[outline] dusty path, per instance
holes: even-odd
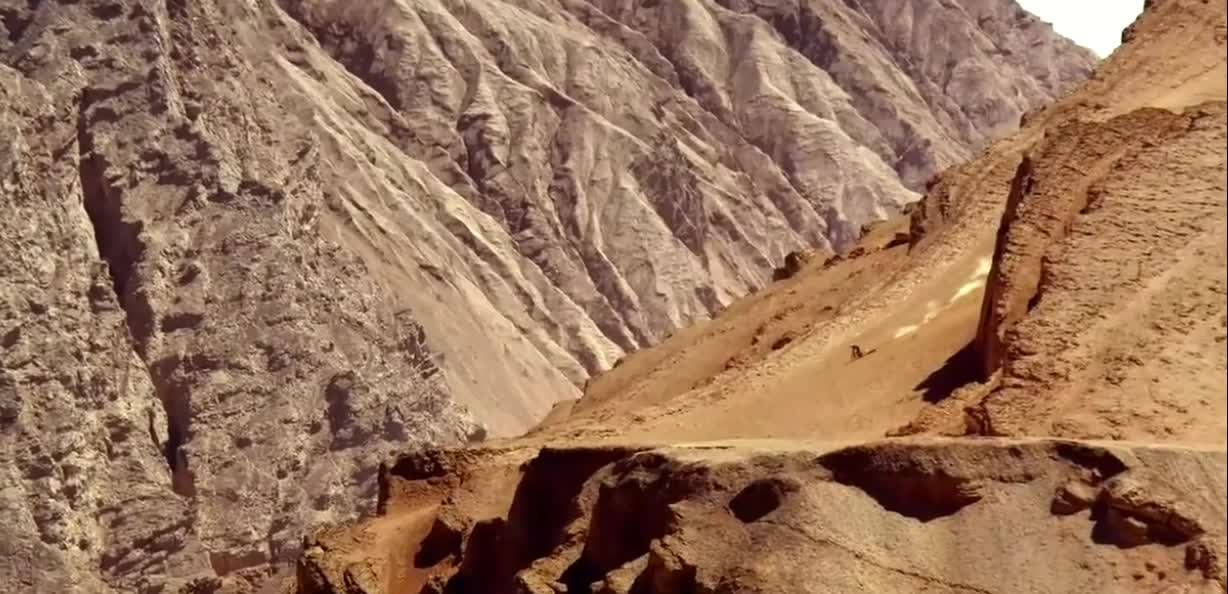
[[[836,439],[873,439],[905,423],[925,405],[925,396],[935,381],[952,381],[932,375],[973,339],[992,242],[987,239],[980,241],[981,247],[952,262],[895,307],[884,308],[841,334],[814,332],[796,346],[797,353],[782,353],[782,361],[768,360],[754,370],[706,394],[691,394],[703,404],[675,407],[656,416],[642,413],[646,421],[635,425],[632,435],[665,435],[686,440],[766,437]],[[854,344],[867,354],[854,361],[850,355]]]

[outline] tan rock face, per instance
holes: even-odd
[[[0,263],[3,292],[0,296],[0,472],[0,546],[3,550],[0,580],[8,590],[35,592],[104,591],[107,583],[136,584],[125,578],[148,572],[167,580],[209,570],[203,551],[193,537],[189,503],[173,493],[162,448],[168,422],[144,363],[137,355],[105,265],[100,260],[78,182],[74,126],[60,124],[52,96],[40,85],[5,66],[0,66],[0,187],[5,211],[0,234],[6,253]]]
[[[1000,434],[1048,434],[1070,437],[1222,443],[1226,411],[1225,295],[1227,164],[1222,147],[1228,140],[1224,98],[1224,9],[1223,4],[1173,1],[1153,4],[1128,33],[1129,41],[1065,110],[1030,149],[1017,171],[1001,224],[975,343],[985,376],[996,373],[1001,381],[970,410],[980,420],[979,432]],[[1170,63],[1159,77],[1135,77],[1142,64]]]
[[[1226,140],[1223,102],[1199,106],[1180,113],[1144,108],[1100,123],[1072,122],[1052,131],[1020,166],[1007,206],[977,341],[987,375],[1002,370],[1002,387],[984,402],[991,433],[1045,432],[1098,437],[1169,437],[1182,430],[1184,419],[1222,417],[1225,360],[1222,346],[1225,285],[1223,273],[1225,163],[1220,145]],[[1119,390],[1146,397],[1131,411],[1089,415],[1095,401],[1105,401]],[[1182,410],[1158,414],[1176,391],[1181,392]],[[1204,442],[1221,432],[1209,426],[1205,434],[1187,436]],[[1046,421],[1054,425],[1042,429],[1034,424]]]
[[[373,506],[376,468],[388,451],[521,431],[626,351],[651,344],[765,283],[789,253],[849,248],[862,224],[900,210],[930,175],[1016,124],[1020,114],[1064,92],[1090,72],[1092,58],[1007,2],[804,3],[412,2],[89,0],[71,2],[0,0],[0,245],[5,256],[0,284],[0,388],[5,560],[0,577],[17,591],[239,589],[268,580],[267,563],[296,557],[301,536],[316,525],[351,518]]]
[[[204,580],[204,585],[267,578],[266,562],[295,555],[305,528],[355,515],[372,501],[376,465],[389,450],[413,444],[462,441],[478,428],[448,395],[421,328],[403,306],[380,291],[363,262],[324,237],[317,222],[323,202],[315,140],[305,129],[279,127],[250,107],[253,100],[273,104],[271,89],[261,89],[252,63],[171,40],[217,32],[218,15],[182,13],[114,3],[48,7],[33,14],[12,53],[17,70],[2,66],[5,224],[3,377],[5,505],[5,583],[18,591],[134,591]],[[230,72],[217,84],[203,61],[229,62]]]

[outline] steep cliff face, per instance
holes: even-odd
[[[56,126],[57,115],[53,98],[42,86],[0,65],[0,185],[5,213],[0,232],[7,253],[0,261],[3,291],[0,295],[0,475],[0,547],[3,551],[0,580],[8,589],[35,592],[103,591],[108,580],[149,570],[167,574],[208,570],[201,549],[191,536],[190,503],[173,493],[163,450],[168,421],[144,363],[137,354],[105,264],[100,259],[79,184],[74,126]]]
[[[293,558],[307,527],[352,517],[370,507],[376,467],[387,451],[521,431],[598,370],[763,284],[790,251],[847,249],[863,223],[899,210],[931,174],[1016,124],[1020,113],[1062,93],[1088,73],[1093,59],[1009,2],[798,3],[412,2],[82,0],[78,2],[0,0],[0,206],[4,206],[0,360],[4,581],[20,591],[242,588],[268,579],[267,562]]]
[[[1126,101],[1097,103],[1080,118],[1053,125],[1020,163],[1002,221],[975,345],[984,377],[997,377],[995,387],[970,410],[975,431],[996,434],[1036,434],[1123,439],[1174,439],[1197,442],[1218,440],[1225,429],[1225,316],[1228,167],[1222,147],[1228,141],[1224,97],[1224,19],[1222,5],[1172,2],[1152,5],[1148,18],[1127,32],[1130,43],[1111,63],[1120,73],[1151,60],[1188,53],[1168,79],[1176,82],[1159,93],[1122,94]],[[1105,92],[1107,75],[1090,84],[1092,92]],[[1129,407],[1120,405],[1129,393]]]
[[[315,137],[305,128],[288,129],[251,108],[253,102],[276,104],[256,67],[219,42],[213,51],[175,39],[210,40],[223,20],[198,4],[163,7],[102,3],[50,6],[29,15],[10,54],[19,70],[2,66],[4,146],[0,153],[4,208],[3,340],[5,519],[5,586],[27,591],[156,591],[159,581],[172,589],[191,581],[264,577],[264,563],[296,554],[304,527],[352,516],[370,502],[376,466],[386,452],[413,444],[462,441],[479,429],[449,395],[418,323],[357,257],[323,237],[317,220],[324,207]]]

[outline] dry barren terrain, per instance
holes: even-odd
[[[624,354],[649,346],[763,287],[791,253],[852,250],[862,224],[896,213],[918,199],[927,178],[1016,128],[1022,114],[1063,95],[1090,76],[1095,59],[1009,0],[805,1],[399,0],[0,0],[0,558],[0,590],[15,592],[243,592],[275,590],[290,579],[306,534],[377,511],[379,466],[396,453],[522,433]]]
[[[587,384],[583,398],[561,404],[528,436],[465,448],[406,453],[381,470],[380,515],[317,534],[299,566],[299,592],[600,593],[866,592],[1225,592],[1225,411],[1226,213],[1225,1],[1158,0],[1122,35],[1126,43],[1077,92],[1026,116],[1024,128],[936,178],[906,215],[871,227],[855,248],[839,258],[820,252],[781,269],[784,278],[651,348],[633,353]]]

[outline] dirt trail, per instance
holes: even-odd
[[[979,232],[944,238],[922,248],[924,254],[909,254],[907,246],[884,248],[884,237],[872,235],[863,243],[864,255],[829,268],[813,262],[796,280],[780,283],[723,313],[719,319],[681,333],[658,348],[669,353],[639,352],[612,373],[623,377],[598,378],[589,389],[590,398],[555,413],[533,437],[543,439],[560,434],[606,435],[616,439],[660,439],[701,440],[731,438],[811,438],[841,440],[875,438],[910,421],[932,399],[973,378],[959,353],[973,340],[996,230],[991,217],[979,216],[983,223]],[[737,362],[750,342],[737,337],[756,327],[767,332],[766,341],[789,335],[786,344],[742,365],[717,366],[721,360]],[[830,310],[827,315],[791,320],[777,314],[791,301],[807,303],[812,310]],[[677,386],[678,377],[699,377],[704,370],[713,376],[692,386]],[[935,261],[922,269],[907,266],[925,256]],[[762,320],[796,325],[772,331]],[[851,355],[855,344],[866,355],[858,360]],[[901,222],[884,224],[884,231],[899,230]],[[605,433],[603,427],[626,426],[624,431]]]
[[[979,309],[985,271],[992,243],[983,240],[981,250],[972,250],[915,290],[901,305],[883,310],[842,334],[814,334],[796,348],[805,355],[802,361],[779,362],[771,359],[712,394],[697,395],[703,404],[650,412],[638,411],[647,420],[634,424],[633,436],[667,435],[677,439],[764,438],[872,439],[908,421],[925,403],[925,394],[948,388],[951,380],[935,372],[972,340]],[[857,344],[865,355],[858,360],[851,357],[852,347]]]

